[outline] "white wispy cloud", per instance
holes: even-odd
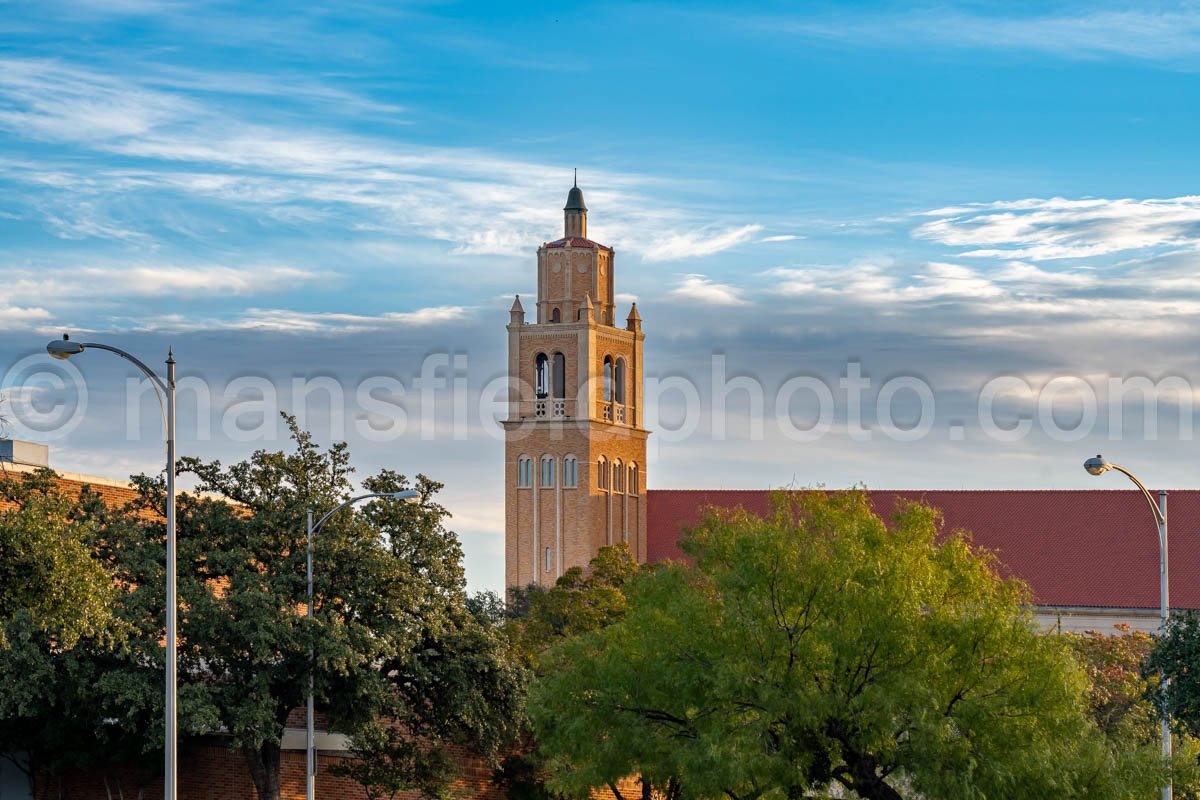
[[[1184,196],[1170,199],[1094,199],[1036,198],[948,207],[925,212],[932,219],[919,225],[913,232],[914,237],[956,247],[972,248],[961,256],[1034,260],[1074,259],[1156,248],[1200,247],[1200,196]]]
[[[317,280],[321,276],[315,272],[288,267],[247,265],[246,267],[208,266],[196,268],[169,266],[139,266],[120,271],[118,276],[113,268],[93,268],[81,270],[83,277],[99,281],[119,279],[131,282],[130,293],[151,296],[161,295],[184,296],[219,294],[232,295],[248,295],[286,291]]]
[[[652,241],[643,251],[643,259],[649,262],[662,262],[709,256],[732,248],[751,240],[755,234],[762,230],[762,226],[755,223],[722,230],[702,229],[690,230]]]
[[[450,244],[452,253],[462,255],[523,255],[561,229],[561,213],[545,199],[563,194],[569,176],[562,167],[503,156],[477,149],[433,146],[339,130],[263,122],[204,99],[204,93],[188,95],[161,80],[111,74],[51,60],[0,58],[0,126],[18,139],[69,145],[106,159],[119,155],[123,166],[85,164],[70,159],[32,164],[0,160],[0,177],[45,189],[36,210],[43,222],[64,237],[135,238],[175,220],[160,205],[172,211],[182,201],[208,202],[227,212],[265,214],[287,225],[323,221],[339,227],[393,236],[415,235]],[[762,226],[715,228],[696,212],[663,205],[661,182],[644,176],[597,169],[589,173],[597,191],[588,190],[589,203],[606,210],[600,224],[591,226],[593,237],[653,261],[711,255],[749,240]],[[125,202],[144,196],[143,220],[132,214],[114,220],[93,199],[118,196]],[[186,80],[203,84],[204,78],[193,75]],[[664,239],[662,230],[681,231]]]
[[[166,331],[217,331],[222,330],[245,331],[266,331],[301,334],[346,334],[402,328],[429,327],[463,320],[469,316],[469,308],[459,306],[439,306],[423,308],[406,312],[391,312],[375,315],[329,312],[312,312],[283,309],[269,309],[251,308],[228,318],[195,318],[176,315],[165,315],[136,323],[133,327],[143,330]]]
[[[775,268],[759,274],[770,283],[763,296],[805,300],[805,314],[855,319],[867,326],[883,323],[892,330],[993,341],[1045,341],[1047,346],[1082,340],[1098,352],[1104,352],[1104,343],[1126,339],[1146,342],[1194,335],[1196,315],[1200,314],[1200,280],[1178,271],[1181,265],[1156,261],[1125,263],[1117,270],[1104,272],[1087,267],[1054,272],[1016,261],[995,269],[983,269],[945,262],[927,262],[914,267],[882,260],[845,265]],[[773,304],[764,304],[760,314],[771,314]]]
[[[33,270],[22,268],[0,266],[0,275],[8,299],[23,302],[44,302],[48,297],[60,302],[129,297],[172,297],[185,298],[223,296],[248,296],[283,292],[322,279],[332,279],[332,275],[287,266],[250,264],[238,268],[222,265],[189,265],[131,263],[115,265],[84,265]]]
[[[728,284],[719,283],[699,274],[688,274],[670,294],[671,297],[689,300],[711,305],[718,305],[729,306],[744,305],[748,302],[743,296],[743,290]]]
[[[995,275],[1000,281],[1021,283],[1032,286],[1050,285],[1055,286],[1081,288],[1093,288],[1101,284],[1102,278],[1093,268],[1085,268],[1074,270],[1059,270],[1049,271],[1028,263],[1016,261],[1009,263],[1006,268]]]
[[[251,309],[226,327],[235,329],[255,329],[288,332],[354,332],[401,327],[423,327],[462,320],[467,314],[467,308],[456,306],[441,306],[420,309],[409,312],[391,312],[374,316],[343,313],[319,312],[300,312],[284,310]]]
[[[805,238],[802,236],[791,234],[782,234],[764,237],[759,241],[766,243],[771,243],[792,241]]]
[[[765,276],[777,280],[771,291],[794,297],[805,295],[850,298],[863,305],[921,304],[941,300],[971,300],[1000,297],[1005,292],[995,281],[975,270],[961,265],[941,262],[929,262],[921,270],[908,274],[891,272],[886,264],[861,263],[852,267],[781,268],[766,271]]]
[[[147,134],[189,112],[195,113],[199,107],[181,96],[144,89],[127,81],[53,60],[0,58],[0,91],[7,102],[0,109],[0,127],[28,137],[49,141],[75,141],[86,140],[101,143]]]
[[[970,13],[941,6],[918,8],[903,12],[869,16],[848,13],[821,16],[758,20],[758,27],[807,37],[847,42],[858,45],[915,48],[931,46],[1033,51],[1064,58],[1129,57],[1153,61],[1184,60],[1194,64],[1200,51],[1200,11],[1187,4],[1168,8],[1136,7],[1118,8],[1088,7],[1077,13],[1022,14],[1010,8],[995,14]]]
[[[52,316],[48,310],[38,307],[0,306],[0,329],[17,329],[26,328],[31,325],[48,321]]]

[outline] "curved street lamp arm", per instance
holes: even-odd
[[[100,349],[112,352],[136,365],[153,381],[158,389],[165,393],[169,390],[163,380],[152,370],[140,360],[131,354],[118,348],[103,344],[90,342],[81,343],[81,347]]]
[[[391,497],[393,493],[368,493],[350,499],[346,501],[329,511],[314,524],[312,529],[315,534],[335,513],[346,507],[363,500],[372,498]]]
[[[1110,466],[1126,475],[1140,490],[1150,506],[1158,524],[1162,525],[1165,521],[1159,508],[1148,489],[1141,483],[1139,479],[1126,469],[1116,464],[1110,464]]]
[[[85,342],[80,345],[86,349],[97,349],[109,351],[125,359],[141,369],[154,384],[156,391],[156,397],[159,403],[165,426],[167,417],[164,399],[169,392],[167,385],[158,375],[139,359],[131,354],[118,348],[99,343]]]

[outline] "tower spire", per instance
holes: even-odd
[[[586,222],[587,214],[587,208],[585,204],[582,191],[577,184],[577,168],[576,170],[576,181],[568,194],[567,202],[564,208],[564,238],[587,238]]]

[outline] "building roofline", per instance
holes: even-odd
[[[1012,488],[990,489],[932,489],[920,488],[850,487],[840,488],[816,487],[736,488],[705,489],[701,488],[664,488],[649,488],[646,491],[701,494],[764,493],[782,492],[789,493],[824,492],[835,493],[857,491],[863,491],[869,494],[876,493],[908,494],[915,493],[938,494],[1052,494],[1112,493],[1136,493],[1140,491],[1135,488],[1053,489],[1030,489]],[[1166,492],[1200,493],[1200,488],[1166,488]]]
[[[99,486],[103,486],[115,488],[132,489],[134,485],[127,479],[118,479],[61,470],[48,467],[43,467],[7,462],[0,462],[0,473],[19,473],[28,474],[47,469],[63,480]]]

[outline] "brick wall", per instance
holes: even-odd
[[[179,754],[178,800],[254,800],[256,793],[247,765],[241,753],[230,749],[216,736],[185,744]],[[163,797],[162,779],[147,777],[160,763],[127,766],[106,772],[78,772],[39,780],[37,799],[63,800],[138,800],[140,789],[145,800]],[[504,794],[492,783],[493,771],[491,764],[460,747],[454,749],[459,776],[450,789],[450,796],[464,800],[503,800]],[[321,800],[366,800],[365,790],[351,780],[332,774],[328,769],[342,760],[342,756],[320,754],[315,795]],[[281,800],[303,800],[305,796],[304,751],[284,751],[281,760]],[[640,799],[640,785],[636,779],[626,779],[618,784],[625,800]],[[405,792],[398,795],[399,800],[420,800],[417,792]],[[595,800],[616,800],[608,790],[594,794]]]

